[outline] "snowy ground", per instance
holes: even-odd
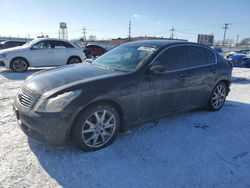
[[[22,74],[14,73],[0,67],[0,187],[106,187],[110,188],[115,187],[197,187],[250,187],[250,73],[250,69],[234,69],[232,89],[225,105],[219,112],[196,111],[173,115],[160,120],[142,125],[118,136],[117,140],[108,148],[95,152],[87,153],[81,152],[73,146],[55,147],[37,143],[27,138],[18,127],[12,111],[13,98],[25,78],[38,70],[32,70]]]

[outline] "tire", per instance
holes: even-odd
[[[75,56],[73,56],[68,59],[67,64],[75,64],[83,62],[82,61],[79,57]]]
[[[11,70],[15,72],[24,72],[28,69],[29,65],[28,61],[26,59],[18,57],[19,58],[13,58],[15,59],[11,60],[10,67]]]
[[[219,82],[214,88],[209,99],[209,102],[208,107],[210,111],[217,111],[221,109],[225,102],[228,91],[228,89],[225,83],[223,82]]]
[[[93,151],[101,149],[111,144],[115,139],[118,133],[120,126],[120,118],[118,113],[115,108],[108,104],[97,104],[92,106],[80,113],[77,119],[73,128],[73,135],[72,133],[74,143],[83,151]]]

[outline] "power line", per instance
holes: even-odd
[[[87,34],[86,30],[85,25],[82,30],[83,36],[84,41],[86,42],[86,32]]]
[[[223,28],[224,30],[223,43],[223,47],[225,44],[226,32],[228,28],[229,23],[225,23]]]
[[[174,37],[174,31],[176,30],[173,25],[171,29],[170,28],[171,33],[171,37],[169,37],[173,39]]]
[[[187,31],[198,30],[208,28],[213,28],[218,26],[222,26],[224,24],[215,24],[213,25],[209,25],[197,27],[191,28],[185,28],[181,30],[183,31]]]
[[[237,46],[238,46],[239,36],[239,34],[237,34],[236,45]]]
[[[129,32],[128,37],[130,40],[131,36],[131,20],[129,20]]]

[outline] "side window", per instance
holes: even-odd
[[[34,49],[45,49],[52,48],[51,44],[47,41],[42,41],[37,43],[31,48]]]
[[[22,45],[26,42],[18,42],[17,45]]]
[[[72,48],[74,47],[70,44],[66,42],[60,41],[56,41],[52,42],[54,43],[54,48],[58,49],[62,48],[60,49],[68,48]]]
[[[62,45],[66,47],[64,48],[74,48],[70,43],[64,42],[62,40]]]
[[[155,63],[157,64],[166,66],[166,69],[169,71],[175,70],[182,69],[187,67],[187,65],[185,57],[185,47],[181,46],[177,46],[179,47],[173,47],[168,49],[161,54],[157,59]]]
[[[188,63],[189,67],[193,67],[205,65],[215,63],[215,55],[212,51],[202,47],[196,46],[187,46]]]
[[[15,43],[13,42],[9,42],[9,46],[12,47],[16,46],[15,45]]]
[[[215,53],[210,50],[207,50],[207,63],[209,64],[213,64],[214,63],[215,65],[216,61],[216,58]]]

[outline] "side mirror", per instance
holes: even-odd
[[[151,73],[156,74],[162,74],[166,72],[166,67],[162,65],[154,65],[150,67],[149,70]]]

